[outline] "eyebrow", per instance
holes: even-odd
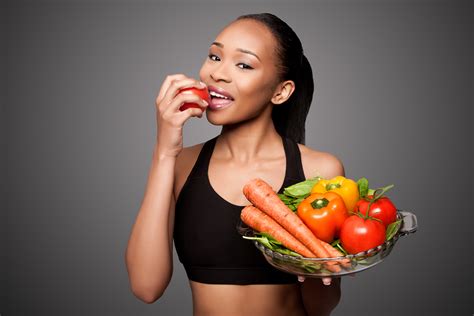
[[[243,53],[249,54],[254,56],[260,61],[261,61],[259,57],[253,52],[245,49],[239,48],[235,49]],[[210,45],[212,46],[213,45],[217,46],[221,48],[225,47],[224,46],[222,43],[218,42],[214,42]]]

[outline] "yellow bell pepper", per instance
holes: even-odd
[[[329,180],[322,179],[312,188],[311,193],[324,193],[329,191],[334,192],[340,195],[343,200],[348,211],[349,212],[353,211],[356,204],[359,199],[359,192],[357,183],[351,179],[341,176],[337,176]]]

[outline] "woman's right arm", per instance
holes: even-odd
[[[173,191],[174,185],[174,173],[176,160],[183,147],[182,136],[183,124],[192,116],[202,117],[203,109],[190,108],[180,112],[179,107],[186,102],[198,103],[204,108],[208,105],[197,96],[190,94],[178,94],[180,88],[193,87],[204,88],[197,81],[180,74],[177,75],[168,76],[163,83],[156,101],[157,127],[157,141],[154,148],[144,196],[129,238],[125,258],[131,289],[135,296],[147,303],[152,303],[162,296],[171,279],[173,268],[173,234],[175,199]]]

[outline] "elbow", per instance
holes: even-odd
[[[164,293],[165,289],[155,289],[144,287],[132,287],[132,292],[136,298],[147,304],[151,304],[155,302],[161,298]]]
[[[134,296],[143,302],[147,304],[151,304],[155,302],[161,298],[164,294],[167,287],[172,277],[168,276],[160,279],[156,279],[151,283],[150,280],[136,279],[130,279],[130,287],[132,292]]]
[[[132,264],[126,257],[126,263],[129,280],[129,287],[134,296],[146,304],[151,304],[160,299],[163,295],[171,279],[173,269],[172,268],[172,262],[167,268],[147,269],[137,265]]]

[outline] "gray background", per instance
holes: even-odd
[[[1,311],[2,315],[188,315],[192,313],[191,295],[183,269],[175,255],[175,273],[163,298],[151,306],[141,303],[129,291],[123,256],[131,227],[142,199],[155,136],[154,99],[166,74],[182,72],[195,77],[207,53],[208,46],[223,26],[241,14],[269,11],[276,14],[289,23],[300,37],[314,71],[315,81],[314,101],[307,120],[307,146],[336,154],[343,161],[348,177],[366,176],[374,188],[392,183],[397,186],[389,194],[400,209],[410,210],[419,217],[419,232],[401,239],[390,256],[381,265],[342,282],[343,295],[333,315],[468,315],[472,314],[472,266],[469,258],[472,251],[472,65],[472,12],[466,4],[453,1],[420,2],[356,1],[284,1],[210,2],[206,3],[131,1],[2,1],[1,14],[1,124],[2,250],[2,289]],[[185,147],[205,141],[219,133],[220,128],[212,125],[204,118],[189,120],[184,129]]]

